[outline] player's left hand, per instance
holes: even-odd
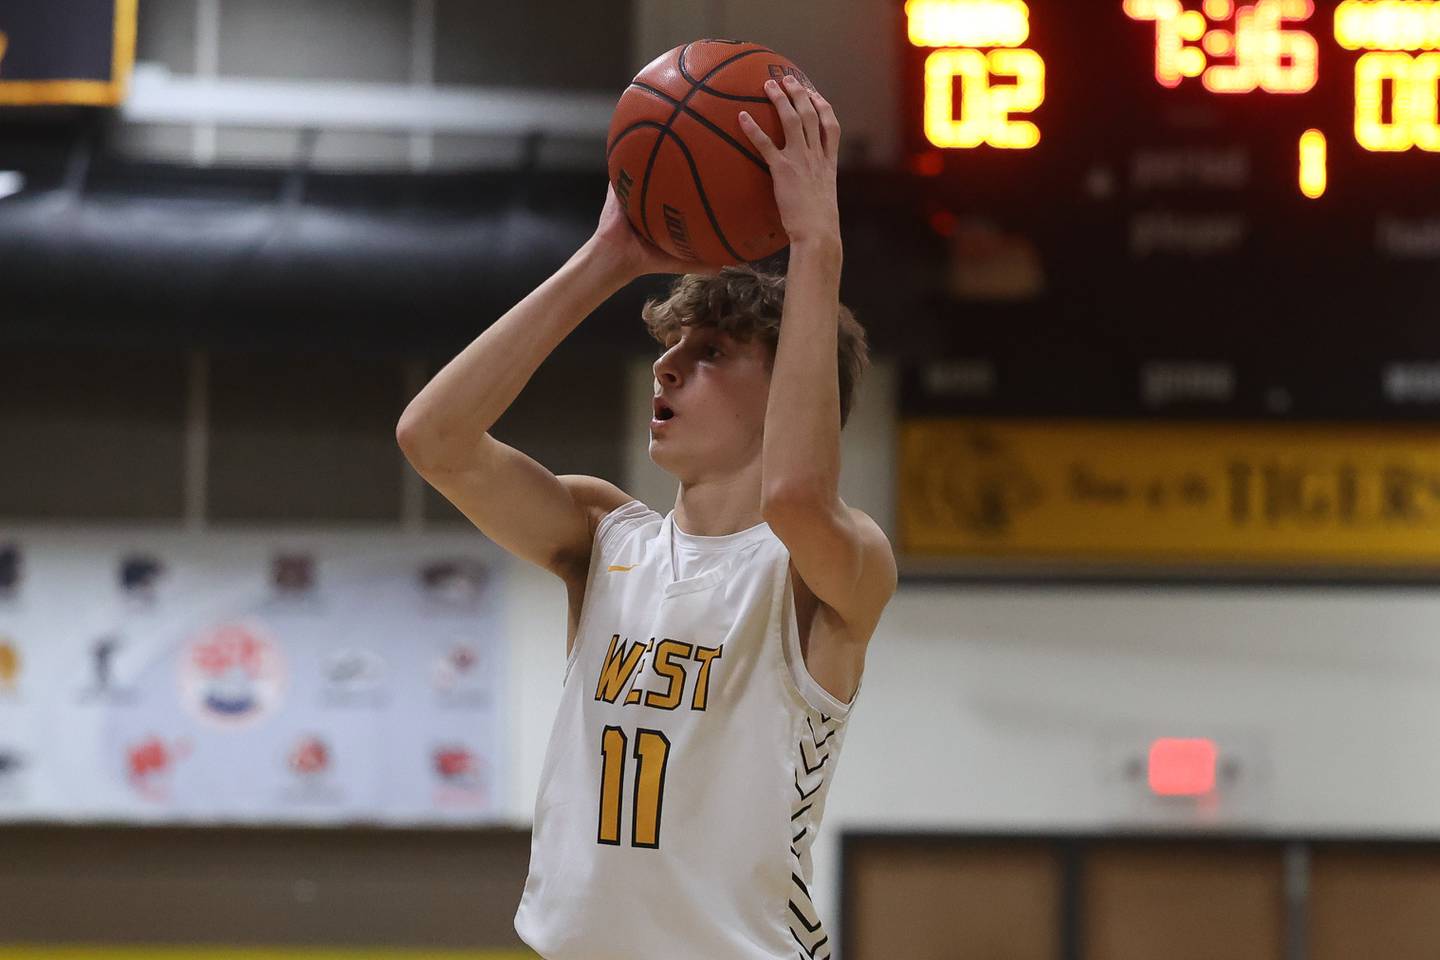
[[[776,199],[783,225],[793,244],[813,241],[840,244],[838,207],[836,197],[836,174],[840,129],[832,107],[818,92],[809,89],[792,76],[786,76],[782,84],[770,79],[764,87],[780,117],[785,143],[779,148],[750,115],[742,110],[740,117],[742,128],[768,165],[773,179]]]

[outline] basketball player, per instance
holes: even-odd
[[[875,521],[839,498],[840,434],[865,357],[864,332],[837,299],[842,258],[834,187],[839,131],[832,108],[817,94],[792,79],[766,88],[783,121],[784,145],[778,147],[748,118],[741,123],[771,170],[778,207],[791,242],[789,274],[784,280],[739,269],[682,277],[668,301],[647,304],[644,319],[665,348],[656,363],[649,455],[681,482],[674,508],[663,517],[604,479],[558,476],[487,433],[548,354],[603,300],[638,275],[692,268],[640,240],[610,192],[594,237],[561,269],[453,359],[412,402],[397,427],[398,440],[416,469],[501,547],[556,574],[569,590],[569,637],[563,691],[539,783],[529,875],[514,923],[521,938],[548,960],[824,960],[832,950],[811,898],[811,850],[861,677],[867,644],[896,585],[894,553]]]

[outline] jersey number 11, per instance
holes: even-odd
[[[637,763],[633,792],[631,847],[658,848],[666,766],[671,744],[662,731],[648,728],[637,728],[633,756]],[[600,844],[620,845],[622,805],[625,798],[625,774],[628,739],[623,727],[607,725],[602,733],[602,767],[599,818],[597,839]]]

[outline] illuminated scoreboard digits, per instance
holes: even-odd
[[[1346,50],[1364,50],[1355,66],[1355,138],[1361,146],[1374,152],[1402,152],[1413,148],[1440,153],[1440,123],[1437,118],[1437,83],[1440,79],[1440,37],[1440,2],[1384,0],[1347,0],[1335,10],[1335,40]]]
[[[1155,22],[1155,78],[1166,87],[1177,87],[1185,78],[1199,76],[1207,89],[1220,94],[1264,92],[1290,94],[1309,92],[1318,80],[1318,44],[1310,32],[1285,26],[1309,21],[1314,15],[1314,0],[1261,0],[1250,6],[1235,6],[1232,0],[1203,0],[1200,11],[1185,9],[1180,0],[1124,0],[1123,9],[1132,19]],[[1435,0],[1345,0],[1334,12],[1334,34],[1341,48],[1366,51],[1355,65],[1355,131],[1357,143],[1371,151],[1440,150],[1440,126],[1437,122],[1437,80],[1440,76],[1440,52],[1440,35],[1440,3]],[[1233,30],[1211,29],[1210,21],[1234,20]],[[1207,56],[1233,60],[1210,65]]]
[[[1123,10],[1133,19],[1155,23],[1155,79],[1171,89],[1191,77],[1200,77],[1207,90],[1224,95],[1257,91],[1284,94],[1308,93],[1319,77],[1319,47],[1311,32],[1287,25],[1308,23],[1314,15],[1314,0],[1261,0],[1249,6],[1235,6],[1232,0],[1204,0],[1199,10],[1185,9],[1180,0],[1123,0]],[[1413,148],[1440,153],[1440,3],[1435,0],[1345,0],[1334,11],[1334,37],[1343,49],[1364,51],[1354,66],[1354,133],[1357,144],[1371,152],[1403,152]],[[1307,197],[1318,197],[1324,192],[1324,134],[1311,128],[1300,141],[1300,186]],[[1212,29],[1211,22],[1234,19],[1233,30]],[[1210,64],[1208,57],[1226,58],[1233,62]]]
[[[1272,145],[1288,153],[1292,182],[1307,199],[1323,197],[1332,179],[1331,161],[1353,190],[1375,177],[1357,158],[1366,154],[1440,153],[1440,0],[1098,0],[904,0],[909,137],[915,170],[934,173],[945,168],[945,155],[963,151],[1025,151],[1046,144],[1025,160],[980,159],[988,183],[1006,182],[1006,171],[1024,171],[1032,184],[1065,164],[1078,165],[1110,129],[1113,142],[1164,135],[1187,110],[1190,124],[1207,115],[1212,128],[1253,143],[1254,156],[1276,157]],[[1198,99],[1233,102],[1233,107],[1196,112]]]
[[[1029,8],[1023,0],[907,0],[906,9],[909,41],[918,48],[937,48],[925,59],[923,124],[928,142],[939,148],[970,149],[984,145],[1004,149],[1028,149],[1040,142],[1040,130],[1034,122],[1023,118],[1043,104],[1045,93],[1045,64],[1039,53],[1023,46],[1029,37]],[[958,81],[962,92],[957,102],[955,90]]]
[[[1187,78],[1199,76],[1206,89],[1216,93],[1238,94],[1261,90],[1271,93],[1296,94],[1311,91],[1318,78],[1318,43],[1308,31],[1286,26],[1309,21],[1314,14],[1313,0],[1260,0],[1252,5],[1238,6],[1230,0],[1205,0],[1200,10],[1186,10],[1180,0],[1124,0],[1123,11],[1134,20],[1155,21],[1155,80],[1167,87],[1176,87]],[[1212,26],[1212,22],[1226,25],[1229,29]]]

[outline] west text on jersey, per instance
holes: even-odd
[[[594,699],[614,703],[628,689],[622,705],[639,705],[673,711],[684,703],[687,686],[693,688],[688,704],[691,710],[704,711],[707,705],[712,662],[721,658],[724,645],[711,648],[666,638],[658,642],[652,637],[648,643],[632,642],[613,633],[600,673]],[[645,690],[635,684],[644,675],[647,651],[653,653],[653,672],[666,679],[668,685],[663,691],[656,689]],[[691,666],[697,666],[694,684],[690,685]]]

